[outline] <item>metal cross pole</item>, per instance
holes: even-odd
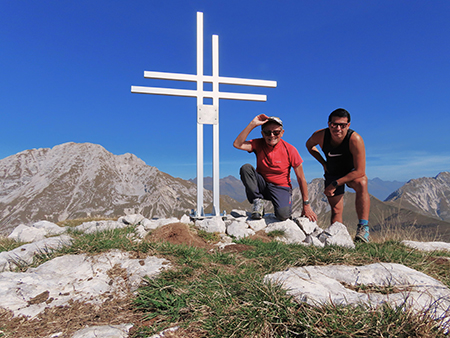
[[[267,101],[267,95],[223,92],[219,92],[219,84],[225,84],[266,87],[277,87],[277,81],[258,80],[238,78],[224,77],[219,76],[218,35],[212,35],[212,76],[203,75],[203,12],[197,12],[197,75],[187,74],[147,71],[144,72],[144,78],[184,81],[197,82],[197,90],[133,86],[131,88],[131,92],[134,93],[164,95],[193,97],[197,97],[197,208],[195,216],[198,217],[204,216],[203,201],[203,124],[213,124],[213,215],[220,216],[219,167],[219,99],[247,100],[252,101]],[[212,91],[204,91],[204,83],[212,83]],[[208,105],[204,104],[204,98],[212,98],[212,105]]]

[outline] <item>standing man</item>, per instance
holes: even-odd
[[[302,215],[307,217],[312,221],[316,221],[317,217],[310,205],[308,198],[308,189],[302,166],[302,160],[296,148],[281,139],[284,134],[283,123],[278,117],[269,117],[263,113],[254,118],[242,132],[238,136],[233,144],[235,148],[255,153],[257,160],[257,166],[256,170],[252,165],[248,164],[243,165],[240,170],[241,179],[245,187],[248,200],[253,204],[252,213],[252,219],[260,219],[264,214],[263,199],[271,201],[274,207],[275,215],[278,219],[283,221],[291,217],[292,211],[292,187],[290,177],[291,168],[293,168],[297,177],[303,200],[303,206]],[[246,140],[250,132],[257,126],[261,126],[263,138],[253,139],[248,141]]]
[[[322,164],[325,174],[325,193],[331,207],[331,225],[335,222],[342,222],[343,206],[344,208],[343,198],[346,185],[356,191],[356,200],[355,202],[356,210],[359,220],[355,241],[369,242],[369,229],[368,222],[370,207],[370,199],[368,191],[368,181],[365,172],[365,148],[363,140],[361,136],[349,128],[350,126],[350,114],[344,109],[340,108],[333,111],[329,116],[327,128],[316,131],[307,141],[306,146],[311,155]],[[323,157],[315,145],[319,145],[326,157],[326,161]]]

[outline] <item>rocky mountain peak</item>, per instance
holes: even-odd
[[[391,194],[386,200],[400,205],[402,207],[430,216],[446,221],[450,221],[450,172],[442,172],[434,177],[424,177],[417,179],[413,179],[409,181],[403,186]]]
[[[191,183],[160,172],[157,168],[147,165],[133,154],[114,155],[99,145],[88,143],[81,144],[70,142],[50,148],[27,150],[0,160],[0,222],[2,230],[16,226],[20,223],[27,223],[40,219],[59,221],[69,218],[92,216],[118,216],[132,212],[138,212],[150,218],[154,216],[167,217],[180,215],[195,207],[196,197],[196,186]],[[205,203],[210,197],[210,192],[205,192]]]

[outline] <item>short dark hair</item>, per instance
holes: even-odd
[[[342,108],[337,108],[339,109],[335,109],[329,116],[328,122],[331,122],[332,118],[335,117],[345,117],[349,120],[347,121],[349,124],[350,120],[350,113],[346,110]]]

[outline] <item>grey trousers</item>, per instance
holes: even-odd
[[[288,187],[278,186],[265,181],[263,177],[255,169],[251,164],[246,164],[241,167],[240,172],[241,181],[242,181],[245,187],[247,198],[250,203],[253,203],[254,199],[258,198],[271,201],[274,207],[276,217],[281,220],[285,220],[291,217],[292,211],[292,189]]]

